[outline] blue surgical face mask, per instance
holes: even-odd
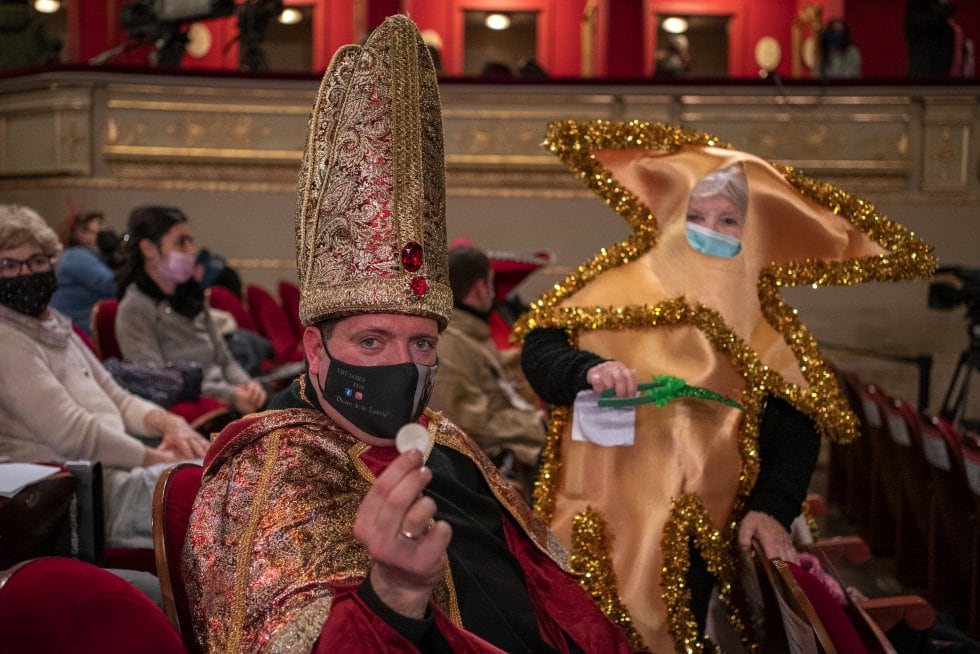
[[[733,257],[741,252],[741,246],[740,239],[726,235],[693,223],[686,223],[686,236],[691,247],[700,253],[723,258],[729,258]]]

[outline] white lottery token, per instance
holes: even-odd
[[[415,449],[424,454],[429,449],[430,441],[428,430],[418,423],[409,423],[402,426],[397,433],[395,441],[397,450],[401,453],[405,453],[411,449]]]

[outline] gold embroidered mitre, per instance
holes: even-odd
[[[452,294],[449,288],[445,223],[445,180],[442,124],[435,69],[416,26],[405,16],[392,16],[376,29],[362,46],[343,46],[334,56],[320,86],[312,112],[298,188],[295,224],[297,240],[297,271],[301,291],[300,318],[308,326],[330,317],[358,313],[401,313],[435,318],[442,329],[447,324],[452,310]]]

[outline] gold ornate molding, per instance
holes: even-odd
[[[660,120],[722,135],[736,146],[778,163],[804,168],[810,175],[841,179],[849,189],[884,189],[891,193],[946,193],[957,191],[980,196],[980,183],[970,163],[977,159],[973,126],[980,118],[980,106],[969,89],[926,87],[794,87],[791,94],[756,86],[704,89],[697,87],[651,87],[643,85],[560,85],[488,87],[484,85],[446,84],[442,87],[448,192],[456,196],[530,197],[551,198],[580,197],[581,187],[540,144],[547,122],[560,118]],[[66,72],[0,80],[0,187],[144,188],[293,193],[315,80],[280,81],[216,78],[148,77]]]

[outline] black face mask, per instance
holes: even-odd
[[[8,278],[0,278],[0,303],[18,312],[37,319],[45,310],[57,285],[55,272],[52,270],[47,272],[35,273]]]
[[[120,239],[116,233],[109,229],[105,229],[98,232],[96,236],[96,243],[97,247],[105,259],[111,262],[119,245]]]
[[[327,352],[330,362],[326,380],[321,389],[325,401],[346,419],[365,433],[381,438],[393,439],[404,424],[417,421],[426,406],[432,391],[438,364],[429,366],[409,362],[400,364],[373,366],[357,366],[345,363],[334,358]]]

